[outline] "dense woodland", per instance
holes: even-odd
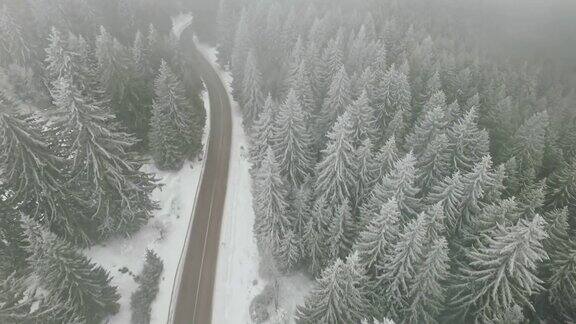
[[[512,323],[546,321],[552,323],[576,321],[576,99],[570,70],[538,58],[512,59],[483,49],[480,33],[434,1],[322,1],[221,1],[218,13],[218,59],[233,75],[233,96],[241,105],[245,130],[249,134],[253,200],[255,215],[254,233],[262,256],[271,256],[277,272],[303,271],[316,279],[315,287],[294,315],[299,323],[368,323],[391,319],[399,323]]]
[[[1,0],[0,5],[0,323],[99,323],[119,309],[117,288],[110,284],[112,275],[84,256],[81,249],[120,236],[130,236],[148,222],[158,205],[149,196],[159,185],[153,174],[141,171],[142,165],[152,159],[159,169],[179,170],[185,161],[195,158],[200,151],[205,115],[199,94],[203,86],[194,68],[194,56],[183,52],[183,42],[191,42],[191,33],[178,40],[171,32],[171,16],[186,9],[175,1],[105,0]],[[147,265],[139,278],[140,289],[132,298],[132,306],[135,310],[134,323],[148,323],[151,303],[156,293],[163,262],[150,251]]]

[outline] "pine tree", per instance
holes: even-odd
[[[67,185],[67,162],[56,145],[57,129],[34,115],[10,115],[5,113],[0,115],[0,164],[2,168],[1,175],[10,186],[9,201],[34,218],[48,225],[61,236],[82,244],[89,244],[93,237],[92,223],[84,212],[83,197]],[[6,111],[17,110],[18,103],[4,100],[0,96],[0,106]]]
[[[351,102],[351,96],[350,91],[351,91],[349,78],[344,67],[342,66],[331,80],[330,86],[326,97],[323,104],[319,119],[320,128],[319,126],[320,134],[325,134],[342,114],[343,114],[346,108]]]
[[[148,48],[146,47],[145,40],[141,32],[138,30],[136,33],[131,51],[131,55],[132,65],[135,72],[138,77],[144,79],[150,79],[152,74],[149,60],[148,59]]]
[[[357,146],[365,139],[369,139],[374,140],[376,135],[376,128],[373,109],[369,104],[368,96],[366,91],[363,91],[359,98],[350,105],[347,109],[350,113],[352,120],[354,130],[353,139]]]
[[[568,213],[567,209],[553,211],[547,214],[546,217],[548,223],[547,230],[549,237],[544,242],[544,247],[550,258],[549,262],[546,264],[548,295],[548,299],[553,308],[559,313],[558,319],[572,321],[576,318],[576,241],[573,240],[568,232],[569,228],[567,217]]]
[[[150,175],[139,170],[142,164],[135,154],[128,149],[136,143],[133,137],[118,130],[106,108],[86,101],[77,88],[72,85],[69,79],[59,79],[52,94],[55,105],[59,110],[63,117],[59,124],[61,135],[67,142],[67,155],[72,157],[71,173],[76,190],[89,198],[92,209],[91,219],[97,223],[96,227],[101,237],[117,234],[129,234],[137,230],[151,217],[151,213],[158,206],[150,198],[151,192],[156,188],[155,179]]]
[[[530,168],[535,168],[537,171],[542,165],[542,161],[544,156],[544,152],[546,141],[546,136],[549,120],[548,113],[546,111],[536,114],[527,120],[518,130],[515,135],[515,143],[513,151],[514,154],[521,159],[523,165]]]
[[[298,100],[294,91],[290,91],[285,103],[281,106],[275,121],[274,132],[274,144],[273,148],[280,164],[281,174],[292,184],[296,186],[300,185],[310,175],[314,161],[312,147],[312,139],[306,126],[306,117]]]
[[[396,200],[393,198],[383,205],[379,213],[374,217],[370,221],[360,235],[354,249],[357,251],[362,265],[371,275],[377,275],[377,266],[384,263],[386,257],[389,256],[400,235],[400,214]]]
[[[432,188],[431,192],[428,198],[429,202],[433,204],[440,203],[442,204],[447,226],[450,231],[455,229],[461,217],[461,203],[464,197],[463,186],[463,178],[458,171],[451,176],[446,177],[442,181]]]
[[[557,208],[567,207],[572,211],[576,209],[576,159],[571,162],[565,163],[550,176],[548,183],[549,190],[547,199],[548,205]]]
[[[253,125],[250,140],[250,159],[254,169],[258,169],[261,163],[265,157],[266,151],[273,143],[275,123],[274,120],[276,115],[276,111],[279,109],[277,104],[269,94],[262,109],[258,118]]]
[[[392,120],[401,118],[399,116],[406,118],[411,111],[410,105],[411,101],[411,92],[408,80],[405,74],[397,69],[395,65],[393,65],[384,77],[380,86],[380,92],[377,97],[380,104],[377,113],[377,125],[388,125]]]
[[[80,55],[77,53],[71,52],[61,34],[55,27],[52,27],[50,34],[48,37],[49,41],[49,46],[45,49],[47,56],[45,60],[47,73],[51,80],[56,80],[61,77],[73,77],[76,72],[77,74],[78,67],[73,65],[76,61],[75,56]]]
[[[355,199],[354,195],[357,189],[358,175],[358,163],[352,141],[352,131],[351,117],[348,113],[344,113],[338,120],[328,135],[329,141],[328,145],[322,152],[322,158],[316,167],[317,178],[315,191],[317,196],[325,197],[328,205],[334,205],[347,199],[355,204]]]
[[[488,154],[489,144],[488,133],[484,130],[479,130],[477,123],[478,115],[476,109],[473,108],[463,117],[448,129],[447,133],[450,144],[449,147],[449,155],[452,162],[452,169],[465,172],[471,170],[476,163],[480,162],[482,158]]]
[[[426,223],[424,214],[420,214],[417,218],[411,220],[405,227],[399,239],[394,245],[389,255],[384,259],[384,263],[379,265],[381,269],[381,274],[379,277],[381,284],[382,293],[380,295],[382,299],[383,307],[386,316],[396,320],[400,318],[402,311],[407,305],[408,300],[413,281],[416,275],[420,270],[419,266],[424,260],[427,246],[426,229]]]
[[[27,262],[26,260],[28,255],[25,249],[26,244],[20,217],[19,212],[5,201],[0,200],[0,281],[17,271],[21,271],[27,268]]]
[[[396,138],[392,135],[385,143],[376,154],[376,162],[379,166],[379,172],[376,178],[380,179],[386,176],[393,168],[395,164],[399,159],[400,155],[396,142]]]
[[[356,234],[356,230],[351,208],[348,200],[346,198],[334,211],[334,213],[332,217],[328,235],[330,247],[330,251],[331,259],[344,258],[348,255],[354,242]]]
[[[415,159],[413,153],[408,153],[405,157],[401,159],[394,164],[394,169],[387,174],[373,189],[372,196],[368,203],[368,210],[372,211],[372,214],[377,213],[379,207],[391,198],[395,198],[398,204],[403,220],[407,220],[416,216],[419,212],[421,207],[418,199],[416,198],[418,190],[415,186]]]
[[[328,242],[329,228],[329,224],[331,213],[330,209],[326,205],[326,201],[322,198],[315,201],[311,212],[311,217],[306,226],[302,240],[303,244],[304,254],[308,261],[308,268],[310,272],[316,276],[319,275],[329,259],[329,246]]]
[[[296,321],[299,323],[357,323],[361,321],[370,307],[367,295],[364,286],[366,278],[364,273],[359,269],[357,256],[353,254],[347,258],[346,264],[341,259],[337,259],[332,265],[322,272],[322,276],[318,279],[315,287],[305,301],[304,305],[297,308]]]
[[[369,139],[365,139],[357,150],[358,162],[359,162],[358,175],[358,181],[356,197],[358,197],[357,204],[361,205],[368,199],[373,188],[377,180],[377,176],[379,172],[379,166],[372,151],[373,147],[372,143]]]
[[[284,235],[280,243],[278,254],[276,258],[279,264],[279,267],[282,271],[287,272],[291,271],[297,265],[301,258],[301,251],[300,242],[292,230],[288,229]]]
[[[39,278],[43,288],[47,290],[50,297],[55,299],[62,305],[66,305],[61,316],[64,322],[77,319],[86,322],[97,323],[110,314],[115,314],[119,308],[118,301],[120,297],[116,291],[116,287],[110,286],[111,276],[102,268],[97,266],[84,256],[75,250],[68,244],[29,219],[24,220],[24,226],[28,244],[27,250],[30,255],[29,261],[35,275]]]
[[[269,148],[260,168],[256,174],[252,191],[254,197],[253,204],[255,213],[254,232],[258,242],[259,247],[262,249],[268,248],[275,254],[279,249],[279,245],[284,231],[288,229],[289,223],[287,212],[288,205],[287,200],[287,193],[281,178],[279,166],[271,149]]]
[[[416,164],[417,179],[417,183],[422,189],[421,194],[425,195],[432,188],[441,182],[447,175],[446,173],[449,168],[450,161],[448,160],[447,151],[449,144],[448,138],[445,134],[441,134],[433,139],[431,142],[422,153]]]
[[[543,247],[542,242],[547,236],[544,228],[545,223],[541,216],[537,215],[530,221],[522,219],[515,225],[507,227],[497,227],[492,233],[483,237],[478,246],[472,248],[468,253],[469,262],[460,269],[458,280],[453,287],[455,293],[451,301],[452,306],[463,313],[463,319],[469,320],[490,321],[502,315],[508,309],[516,305],[525,306],[531,308],[530,298],[543,289],[541,280],[537,275],[537,269],[541,262],[549,258]]]
[[[0,65],[5,66],[9,65],[10,63],[14,63],[24,65],[30,60],[32,53],[30,46],[27,43],[21,30],[21,26],[17,24],[16,20],[11,11],[6,4],[4,4],[0,9]]]
[[[406,147],[414,151],[414,152],[419,159],[435,139],[442,134],[446,124],[446,118],[442,107],[437,106],[425,112],[423,119],[415,127],[412,133],[408,137],[406,141]]]
[[[234,98],[239,101],[241,97],[242,83],[244,79],[244,75],[243,74],[248,53],[251,46],[251,41],[248,20],[249,19],[248,14],[245,8],[243,8],[240,14],[238,23],[237,24],[234,39],[234,43],[231,58],[231,70],[233,78],[232,86]]]
[[[445,288],[442,286],[449,276],[448,265],[449,260],[448,255],[448,244],[445,238],[441,237],[432,242],[430,249],[427,253],[421,266],[421,271],[416,274],[410,290],[410,305],[407,309],[404,316],[406,323],[438,323],[436,319],[443,309],[445,296]]]
[[[159,169],[177,170],[181,168],[185,160],[193,157],[198,154],[201,146],[201,131],[198,130],[201,124],[195,115],[192,107],[186,97],[184,89],[181,83],[165,61],[162,61],[158,76],[155,81],[155,100],[153,106],[153,116],[151,122],[150,145],[154,160]]]
[[[241,98],[241,105],[243,110],[244,122],[248,126],[252,124],[260,112],[264,103],[264,97],[262,93],[262,84],[260,72],[259,72],[255,56],[253,51],[250,51],[247,56],[246,62],[243,74]]]

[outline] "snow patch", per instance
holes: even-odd
[[[178,15],[172,17],[172,31],[173,37],[174,35],[176,39],[179,39],[183,31],[192,24],[193,20],[193,16],[191,12],[189,13],[182,13]]]
[[[179,262],[184,246],[188,229],[193,220],[193,213],[196,194],[204,165],[203,159],[192,162],[186,162],[181,170],[177,172],[160,171],[152,164],[144,165],[142,170],[155,174],[163,186],[152,193],[152,199],[159,202],[160,209],[156,211],[146,226],[130,238],[118,238],[90,248],[86,251],[86,255],[104,268],[108,270],[113,277],[111,284],[117,287],[121,297],[119,302],[121,307],[119,313],[109,318],[107,324],[121,324],[130,323],[131,312],[130,305],[130,297],[137,287],[133,277],[141,271],[145,258],[146,249],[153,249],[162,260],[164,264],[158,295],[152,305],[151,323],[166,323],[168,319],[171,296],[178,269]],[[209,97],[205,90],[202,97],[209,118]],[[209,120],[208,118],[202,141],[205,146],[209,132]],[[118,271],[125,267],[130,271],[125,273]]]

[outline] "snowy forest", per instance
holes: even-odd
[[[398,1],[320,0],[264,1],[220,0],[216,32],[219,64],[233,73],[233,97],[241,106],[245,131],[249,134],[255,238],[264,261],[259,268],[270,278],[300,271],[315,279],[315,286],[294,314],[297,323],[379,323],[388,319],[398,323],[484,323],[569,322],[576,321],[576,100],[574,72],[555,60],[532,56],[508,57],[485,47],[483,30],[478,30],[479,21],[465,21],[441,5],[458,1]],[[267,314],[255,314],[255,322],[266,320]]]
[[[185,161],[195,158],[200,153],[205,114],[200,94],[203,85],[195,69],[193,56],[183,52],[180,40],[171,33],[171,16],[186,9],[176,1],[108,0],[1,0],[0,5],[0,323],[99,323],[119,309],[119,292],[110,282],[113,275],[85,256],[83,249],[113,238],[131,236],[148,222],[158,203],[149,196],[158,186],[158,179],[140,168],[151,159],[159,170],[179,170]],[[155,296],[154,290],[162,270],[162,261],[150,250],[146,256],[146,264],[137,281],[142,288],[132,296],[133,323],[149,323],[150,304]]]

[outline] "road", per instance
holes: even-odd
[[[211,323],[213,290],[216,272],[216,267],[221,225],[227,185],[232,130],[231,107],[228,93],[219,76],[210,63],[196,48],[192,40],[192,33],[185,31],[181,40],[191,44],[184,45],[191,55],[197,56],[198,63],[196,67],[200,73],[208,91],[210,102],[210,132],[208,142],[204,173],[201,182],[194,212],[194,216],[189,233],[185,256],[182,260],[182,273],[178,290],[175,294],[176,298],[172,300],[173,311],[171,323],[182,324],[207,324]]]

